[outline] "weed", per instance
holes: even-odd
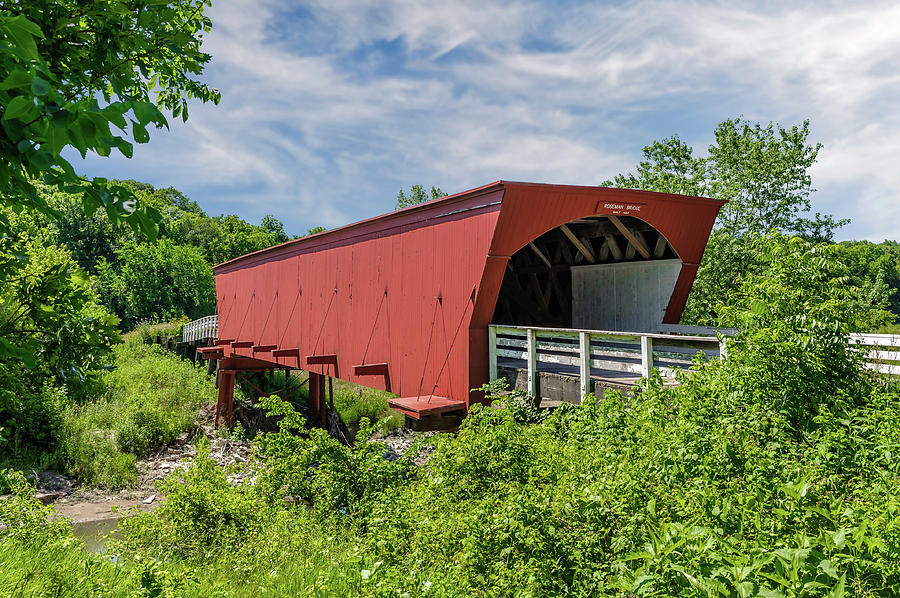
[[[215,390],[204,369],[167,353],[157,346],[141,344],[139,340],[133,339],[114,349],[115,368],[104,375],[103,381],[108,389],[104,395],[83,405],[72,405],[63,416],[62,447],[69,470],[88,484],[113,489],[124,487],[134,483],[136,476],[134,466],[136,459],[163,444],[172,442],[179,434],[192,430],[199,406],[215,401]]]

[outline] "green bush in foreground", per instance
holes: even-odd
[[[347,448],[317,431],[304,431],[302,419],[285,403],[269,399],[268,408],[282,417],[280,430],[260,437],[258,477],[234,487],[202,453],[190,471],[173,476],[162,486],[166,499],[157,511],[123,522],[123,539],[117,548],[123,568],[137,567],[151,557],[165,578],[192,579],[194,595],[451,596],[506,596],[889,597],[900,591],[900,395],[856,369],[853,348],[837,338],[847,319],[839,274],[817,246],[775,237],[760,253],[769,273],[765,282],[753,279],[741,288],[746,333],[730,344],[728,360],[696,364],[673,389],[652,378],[639,392],[588,396],[580,406],[563,406],[539,423],[522,424],[511,410],[474,407],[457,434],[434,437],[436,447],[425,467],[383,461],[376,443]],[[0,574],[0,580],[24,579],[27,572],[19,565]]]

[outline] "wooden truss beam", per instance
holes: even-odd
[[[609,215],[607,217],[619,231],[637,251],[645,259],[650,259],[650,251],[640,234],[631,230],[622,223],[617,216]]]
[[[552,263],[544,254],[535,244],[534,242],[529,242],[528,245],[546,266],[548,269],[552,269],[553,265]]]
[[[659,235],[654,248],[653,255],[654,258],[659,258],[663,256],[667,243],[667,241],[663,235],[659,233]]]
[[[608,245],[609,250],[612,255],[614,260],[620,261],[624,258],[623,253],[616,239],[613,235],[606,235],[605,238]]]
[[[590,246],[583,240],[578,237],[564,224],[559,227],[580,253],[591,263],[596,263],[596,258]]]

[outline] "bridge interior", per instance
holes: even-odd
[[[494,324],[567,328],[577,327],[577,317],[573,319],[573,279],[572,268],[582,266],[678,259],[678,255],[663,235],[647,222],[631,216],[599,215],[574,220],[551,230],[529,243],[510,257],[504,277],[492,320]]]

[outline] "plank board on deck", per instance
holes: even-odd
[[[399,411],[416,419],[429,415],[435,415],[448,412],[461,410],[465,410],[465,402],[461,401],[433,395],[424,395],[426,396],[404,397],[389,400],[388,403],[390,407]]]

